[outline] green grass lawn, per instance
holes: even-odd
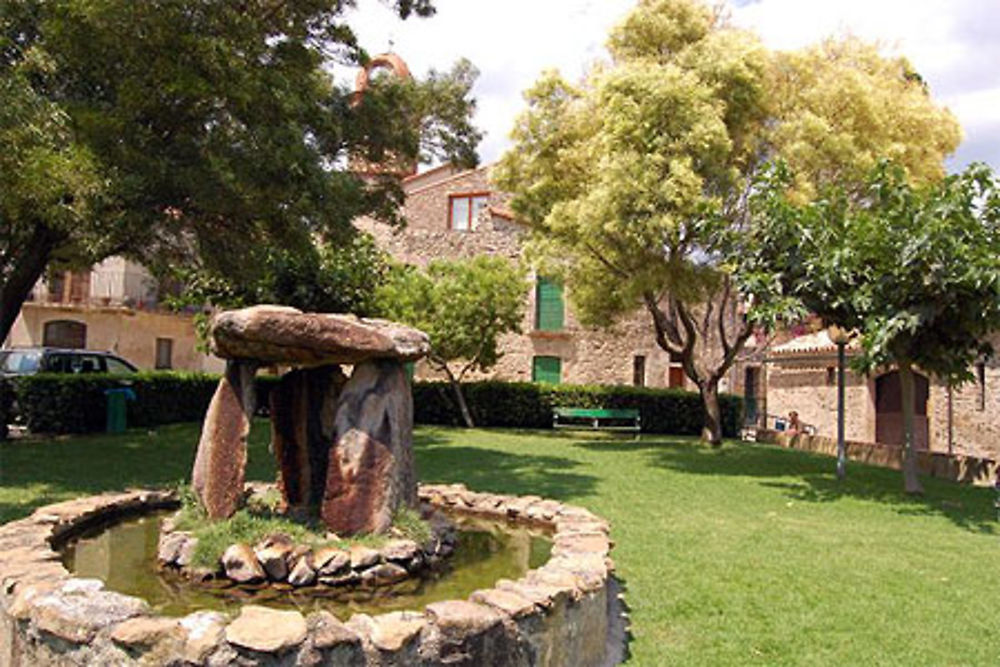
[[[927,479],[925,499],[905,498],[899,472],[852,464],[846,484],[836,483],[832,458],[759,445],[729,444],[715,451],[687,438],[646,437],[640,442],[548,433],[420,428],[416,436],[418,471],[424,481],[463,482],[473,489],[514,494],[538,494],[586,506],[611,520],[616,547],[613,554],[632,609],[634,639],[631,644],[634,664],[996,665],[996,601],[1000,604],[1000,545],[990,489],[963,487]],[[188,477],[197,437],[196,425],[163,427],[156,432],[0,444],[0,523],[24,516],[41,504],[100,491],[140,485],[166,485]],[[273,465],[266,450],[267,424],[258,423],[251,438],[250,479],[273,478]]]

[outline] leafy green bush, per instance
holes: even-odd
[[[488,381],[464,384],[463,390],[476,424],[482,426],[546,429],[552,427],[552,408],[558,407],[604,408],[611,409],[640,409],[642,432],[692,435],[701,433],[704,412],[701,400],[697,393],[674,389],[659,389],[623,386],[575,385],[551,385]],[[459,425],[461,417],[448,384],[443,382],[417,382],[413,388],[415,422],[426,424]],[[736,395],[720,395],[720,402],[724,436],[733,438],[738,434],[743,412],[743,400]]]
[[[218,382],[218,375],[161,371],[140,373],[134,376],[43,374],[15,378],[0,383],[0,414],[11,401],[16,401],[18,414],[30,431],[40,433],[85,433],[105,430],[107,401],[104,390],[129,386],[136,398],[127,402],[127,418],[129,427],[148,427],[177,422],[202,420]],[[702,426],[703,410],[699,396],[695,393],[672,389],[658,389],[616,386],[551,385],[490,381],[463,384],[463,390],[476,423],[481,426],[548,429],[552,426],[553,407],[620,408],[640,409],[643,432],[678,434],[699,434]],[[415,423],[457,425],[463,423],[450,386],[443,382],[416,382],[413,387]],[[720,399],[724,434],[731,438],[737,434],[742,417],[742,401],[738,396],[722,395]],[[272,376],[257,376],[257,405],[262,408],[268,405],[270,391],[279,379]]]
[[[126,387],[134,391],[135,399],[127,401],[127,422],[130,427],[149,427],[171,423],[202,420],[219,380],[219,375],[170,371],[142,372],[128,377],[99,374],[42,374],[14,378],[0,384],[0,409],[2,411],[5,389],[16,403],[18,415],[29,430],[38,433],[81,433],[103,431],[106,426],[107,399],[105,390]],[[258,405],[266,406],[270,389],[277,379],[261,375],[257,380]]]

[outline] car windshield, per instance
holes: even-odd
[[[0,372],[18,374],[28,374],[37,372],[39,368],[42,352],[38,350],[22,351],[15,350],[0,352]]]

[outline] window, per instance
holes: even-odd
[[[684,388],[684,370],[682,364],[682,359],[681,355],[671,352],[669,355],[668,382],[668,387],[673,388]]]
[[[90,296],[90,280],[91,276],[90,271],[85,271],[81,272],[74,272],[70,274],[70,281],[69,300],[73,303],[78,303],[87,301]]]
[[[645,366],[646,360],[645,356],[638,355],[633,358],[633,385],[641,387],[645,385]]]
[[[156,338],[156,346],[155,369],[172,369],[172,339],[168,338]]]
[[[38,350],[20,351],[0,352],[0,371],[13,374],[30,374],[36,372],[39,368],[42,357],[42,353]]]
[[[984,411],[986,403],[986,388],[985,365],[984,361],[976,364],[976,379],[978,386],[978,394],[976,403],[978,411]]]
[[[559,384],[561,381],[561,361],[560,357],[539,356],[533,357],[532,378],[532,382],[541,382],[553,384]]]
[[[44,370],[48,372],[65,373],[101,373],[104,369],[101,357],[97,355],[88,354],[66,353],[64,354],[52,354],[47,356]]]
[[[456,231],[469,231],[473,229],[479,213],[489,202],[489,193],[472,193],[474,194],[450,195],[449,200],[449,228]]]
[[[541,331],[558,331],[563,329],[564,323],[563,289],[561,283],[539,276],[536,285],[535,322],[535,329]]]
[[[80,322],[68,320],[55,320],[45,323],[43,331],[43,346],[62,348],[81,349],[86,347],[86,325]]]
[[[52,303],[60,303],[63,301],[66,283],[65,282],[65,272],[51,272],[46,279],[48,297],[48,301]]]
[[[837,384],[836,377],[836,368],[831,366],[826,368],[826,386],[833,386]]]
[[[100,373],[104,370],[101,358],[95,355],[79,355],[71,358],[72,368],[73,372],[78,373]]]
[[[110,357],[105,357],[106,371],[111,374],[122,375],[128,375],[136,373],[136,369],[129,364],[117,358],[108,356]]]

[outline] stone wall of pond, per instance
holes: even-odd
[[[234,617],[204,610],[180,618],[157,616],[143,600],[106,590],[99,580],[73,578],[62,565],[58,550],[68,539],[97,524],[177,505],[169,493],[142,491],[101,495],[43,507],[28,518],[0,526],[0,665],[13,667],[71,665],[578,665],[615,664],[624,654],[624,623],[613,573],[608,523],[584,509],[533,496],[514,497],[472,492],[460,485],[420,487],[420,500],[452,512],[511,519],[549,529],[553,536],[552,556],[546,564],[517,580],[499,580],[493,588],[473,592],[467,599],[438,602],[418,611],[374,615],[356,614],[343,623],[328,612],[301,613],[247,605]]]

